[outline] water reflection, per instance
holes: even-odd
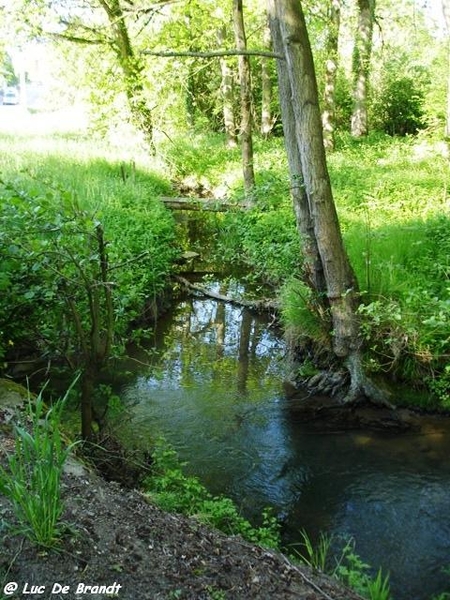
[[[424,600],[444,589],[450,578],[440,570],[450,563],[450,434],[442,426],[429,428],[422,436],[391,436],[362,432],[321,435],[291,421],[281,390],[285,367],[283,341],[263,320],[246,310],[209,300],[187,300],[178,306],[168,324],[160,324],[164,333],[164,343],[154,365],[123,393],[133,408],[132,436],[143,442],[161,433],[176,447],[182,460],[188,461],[191,472],[197,474],[214,493],[224,492],[235,499],[247,515],[256,516],[266,505],[272,505],[285,519],[287,543],[298,541],[300,529],[306,528],[313,537],[321,530],[355,537],[358,552],[365,561],[390,571],[396,600]]]

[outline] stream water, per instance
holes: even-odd
[[[123,390],[123,396],[133,413],[130,434],[144,445],[156,435],[163,435],[177,450],[182,460],[188,462],[190,472],[199,476],[212,492],[231,496],[251,520],[265,507],[272,506],[284,522],[284,536],[287,543],[299,542],[302,527],[315,539],[320,531],[354,539],[358,555],[377,570],[380,566],[391,574],[391,587],[395,600],[428,600],[434,595],[450,589],[450,577],[441,570],[450,564],[450,426],[430,426],[424,434],[385,435],[371,432],[320,434],[293,420],[284,397],[282,386],[286,366],[284,342],[273,326],[247,310],[211,300],[193,299],[180,302],[159,325],[154,343],[157,350],[152,366],[140,369],[134,382]]]

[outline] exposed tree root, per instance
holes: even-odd
[[[396,407],[389,400],[389,394],[380,388],[365,374],[360,353],[356,350],[346,359],[346,366],[350,375],[350,388],[343,400],[343,403],[353,403],[362,397],[366,399],[371,403],[376,405],[381,406],[394,410]]]
[[[301,350],[300,364],[303,358],[313,363],[319,369],[313,376],[296,377],[295,386],[306,391],[309,396],[329,396],[336,399],[337,404],[352,406],[362,403],[369,403],[375,406],[387,408],[393,411],[396,407],[390,401],[390,393],[382,389],[367,376],[364,370],[359,352],[353,353],[343,364],[338,362],[331,353],[319,353],[315,355],[309,351]]]

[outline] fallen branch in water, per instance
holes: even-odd
[[[234,298],[215,292],[195,283],[193,283],[181,276],[177,275],[173,278],[191,292],[199,294],[220,301],[251,309],[257,311],[279,311],[280,307],[279,303],[273,300],[266,299],[258,300],[250,300]]]

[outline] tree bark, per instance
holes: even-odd
[[[302,167],[297,137],[295,119],[293,109],[291,84],[287,70],[285,60],[277,60],[278,87],[283,126],[285,147],[289,166],[291,189],[291,193],[297,228],[300,238],[304,260],[304,278],[307,285],[317,293],[319,299],[326,303],[326,286],[321,259],[319,253],[314,231],[314,227],[304,183]],[[268,9],[269,23],[274,49],[277,54],[282,54],[284,51],[279,22],[275,14],[275,0],[268,0]]]
[[[250,64],[248,56],[243,55],[239,55],[238,61],[239,69],[241,109],[240,137],[242,154],[244,185],[246,196],[250,198],[252,194],[255,184],[253,161],[252,121],[251,112],[251,85]],[[243,7],[242,0],[233,0],[233,20],[236,43],[236,46],[239,51],[245,51],[247,46],[243,15]]]
[[[362,137],[368,135],[368,114],[367,110],[368,90],[368,84],[370,68],[370,62],[372,47],[372,38],[375,13],[375,0],[358,0],[359,13],[357,29],[355,39],[353,62],[354,85],[353,100],[354,104],[351,122],[351,134],[355,137]]]
[[[285,114],[286,102],[282,104],[283,122],[286,126],[287,119],[294,117],[298,152],[300,156],[303,176],[303,182],[326,286],[327,297],[330,307],[333,330],[333,350],[336,357],[346,365],[351,378],[350,390],[344,400],[352,402],[365,395],[376,402],[383,402],[383,397],[365,375],[362,367],[361,352],[362,343],[356,310],[358,302],[358,291],[357,282],[344,247],[333,197],[326,161],[316,79],[312,54],[301,4],[298,0],[267,0],[271,23],[271,30],[280,37],[286,62],[291,94],[292,113]]]
[[[325,148],[329,150],[334,150],[335,111],[335,98],[336,80],[338,65],[338,48],[339,38],[340,20],[341,0],[331,0],[329,8],[329,20],[326,45],[325,84],[323,102],[322,123]]]
[[[223,112],[224,128],[226,136],[226,142],[228,147],[233,148],[237,147],[237,143],[236,126],[234,110],[233,76],[233,73],[225,56],[220,58],[221,78],[221,91],[223,107]],[[223,45],[226,37],[226,32],[225,25],[217,30],[217,38],[219,45]]]

